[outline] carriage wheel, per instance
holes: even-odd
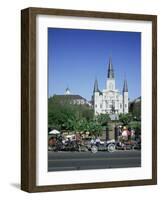
[[[93,153],[97,153],[98,152],[98,148],[96,146],[92,146],[91,149],[92,154]]]
[[[115,144],[111,144],[113,143],[109,144],[107,148],[108,152],[114,152],[115,150]]]

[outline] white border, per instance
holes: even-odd
[[[36,64],[37,72],[37,103],[36,114],[37,118],[36,133],[36,169],[36,183],[38,186],[43,185],[52,185],[65,184],[80,183],[103,182],[129,180],[152,179],[152,132],[151,134],[152,126],[152,75],[152,26],[151,22],[141,21],[105,19],[100,19],[80,17],[68,17],[37,15],[36,39],[37,47],[36,46],[37,56]],[[48,158],[47,153],[47,131],[48,125],[47,121],[48,117],[47,112],[47,105],[48,101],[47,88],[48,83],[47,78],[48,60],[47,49],[48,42],[47,35],[47,27],[67,28],[84,29],[110,30],[123,31],[141,32],[142,37],[141,44],[142,48],[141,53],[141,76],[142,116],[142,157],[141,161],[142,165],[140,168],[132,168],[110,169],[92,170],[72,171],[52,172],[48,172],[48,167],[47,163]]]

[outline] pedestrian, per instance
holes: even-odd
[[[123,142],[127,141],[128,139],[128,131],[126,127],[125,126],[123,127],[122,138]]]

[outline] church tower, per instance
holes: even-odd
[[[65,91],[65,95],[70,95],[71,93],[69,88],[67,87]]]
[[[96,78],[95,80],[94,85],[93,93],[98,92],[99,92],[98,86],[98,82]]]
[[[101,112],[101,107],[99,106],[103,104],[101,102],[102,100],[102,95],[100,94],[102,94],[99,89],[98,87],[98,83],[97,79],[95,79],[93,93],[93,101],[94,111],[95,115],[96,115]]]
[[[114,72],[112,62],[111,56],[109,60],[108,71],[107,75],[106,88],[108,90],[113,90],[111,91],[115,90],[115,83]]]
[[[109,59],[108,67],[106,84],[106,88],[101,91],[99,90],[98,83],[97,79],[95,79],[93,92],[92,99],[92,103],[94,110],[94,114],[96,115],[108,113],[109,114],[111,119],[114,120],[116,120],[117,119],[119,114],[121,113],[125,113],[125,114],[129,112],[128,103],[128,87],[126,78],[124,81],[122,93],[116,87],[115,82],[115,78],[113,66],[111,56]]]
[[[128,88],[127,81],[125,78],[123,88],[123,111],[124,115],[126,113],[128,113]]]

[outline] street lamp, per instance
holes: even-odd
[[[114,114],[115,126],[114,130],[115,142],[118,138],[118,130],[116,124],[117,117],[116,116],[116,110],[114,105],[114,101],[112,104],[112,111]]]

